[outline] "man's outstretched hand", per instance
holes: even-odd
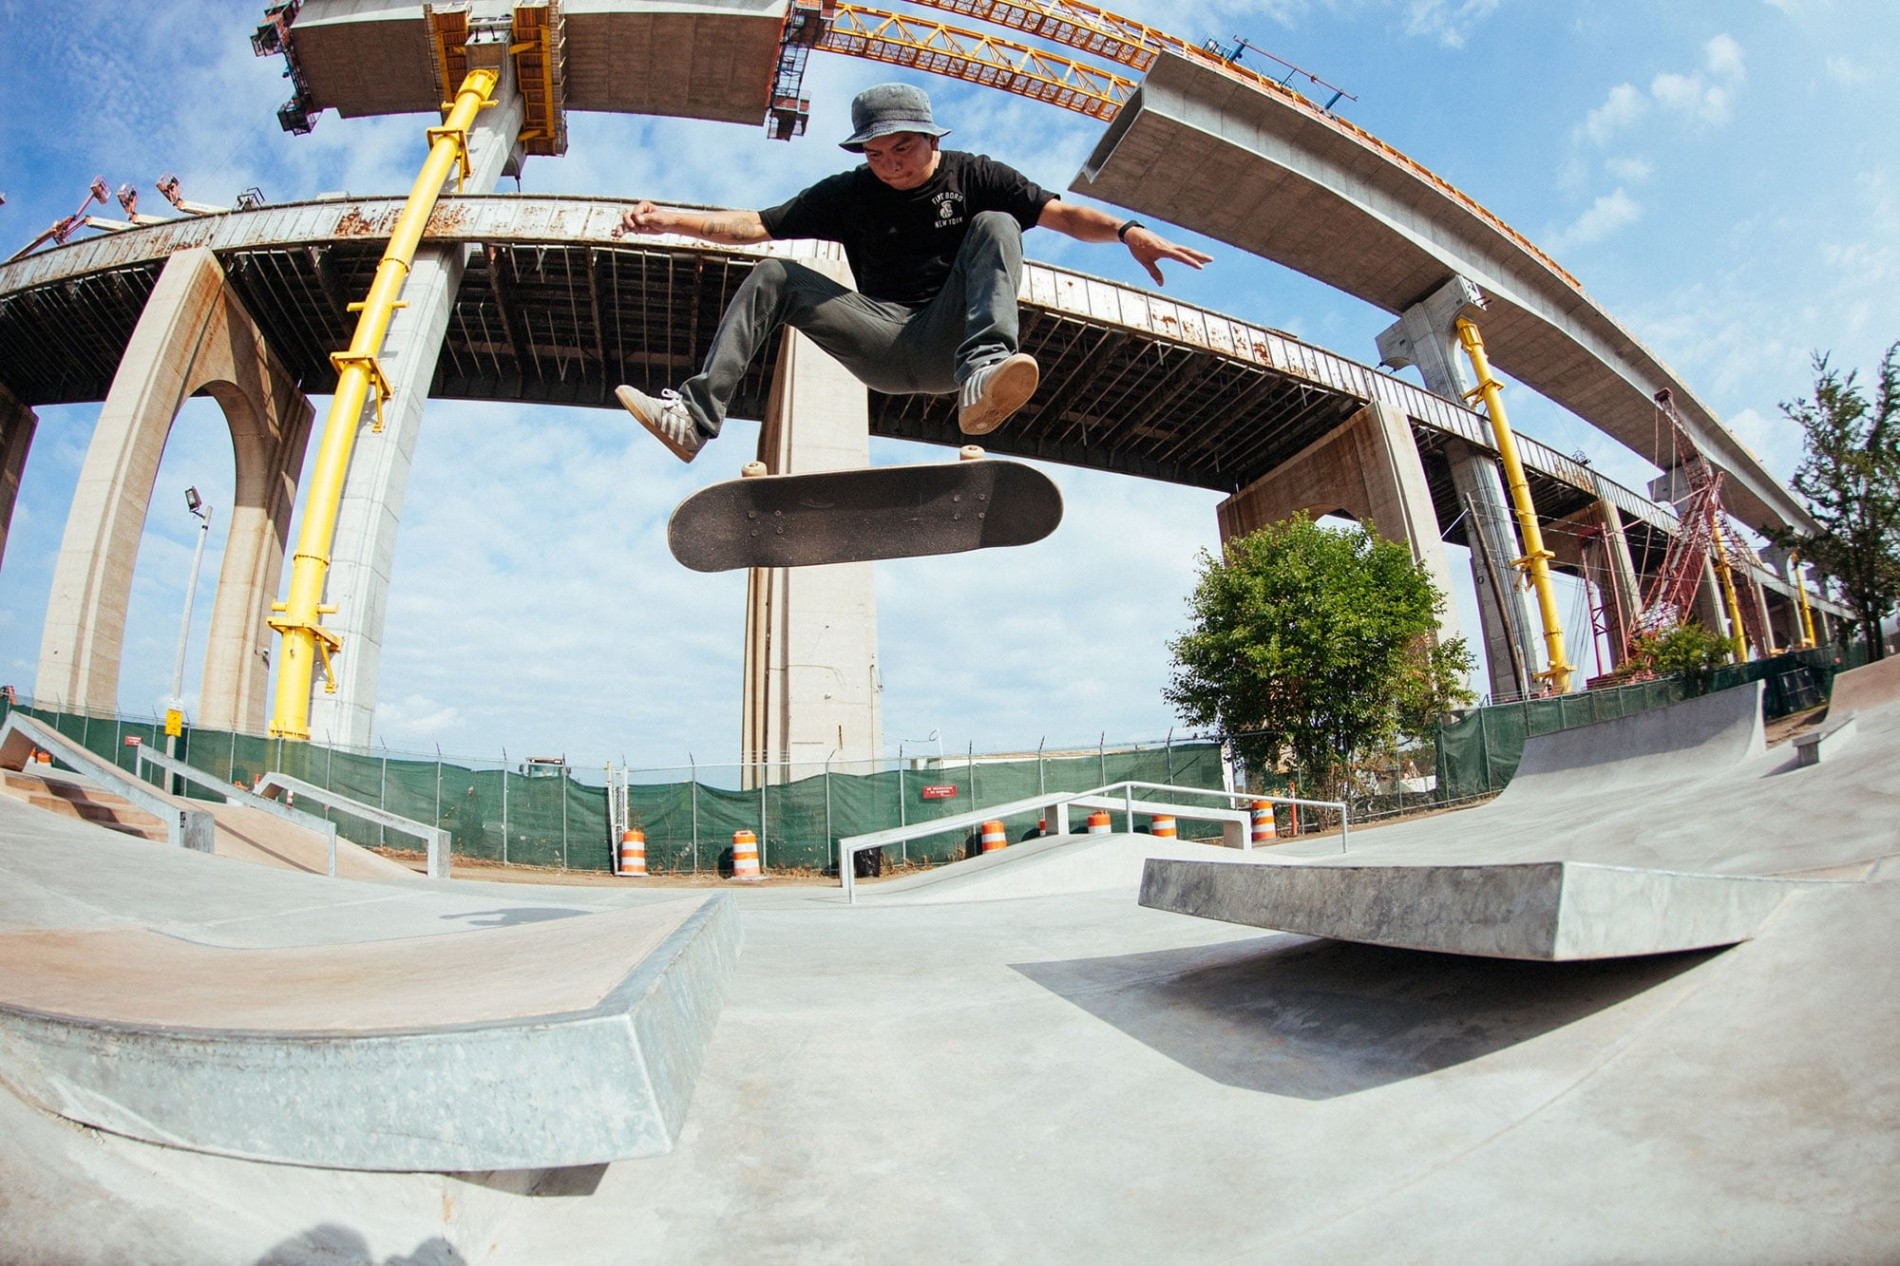
[[[1166,282],[1159,264],[1161,260],[1172,260],[1199,270],[1212,261],[1212,255],[1195,249],[1175,244],[1144,227],[1135,227],[1128,230],[1123,240],[1134,257],[1146,270],[1158,286]]]

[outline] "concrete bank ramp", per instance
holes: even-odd
[[[1161,839],[1143,833],[1115,833],[1100,835],[1072,835],[1044,837],[884,883],[859,885],[859,904],[924,904],[1001,900],[1139,888],[1146,861],[1157,858],[1203,861],[1222,860],[1243,868],[1252,860],[1265,860],[1265,852],[1240,852],[1217,844]]]
[[[1672,952],[1738,943],[1755,935],[1786,897],[1815,883],[1864,880],[1883,859],[1900,856],[1900,790],[1890,773],[1900,755],[1900,707],[1862,714],[1854,744],[1840,758],[1798,769],[1789,749],[1764,749],[1758,684],[1528,741],[1518,778],[1489,806],[1355,833],[1344,858],[1302,843],[1273,850],[1304,865],[1249,868],[1157,860],[1145,868],[1141,904],[1197,917],[1358,942],[1452,953],[1537,960],[1607,958]]]
[[[1900,654],[1836,675],[1830,698],[1828,714],[1830,719],[1881,709],[1900,701]]]
[[[139,841],[99,840],[76,822],[68,838],[47,838],[31,810],[0,804],[0,1079],[29,1102],[70,1120],[145,1141],[246,1159],[332,1168],[395,1171],[488,1171],[587,1165],[668,1152],[677,1137],[740,945],[738,914],[729,896],[696,896],[595,911],[509,893],[503,906],[482,886],[358,883],[253,867]]]

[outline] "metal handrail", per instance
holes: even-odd
[[[137,748],[137,762],[142,773],[144,765],[153,764],[168,773],[223,796],[227,802],[258,810],[302,828],[316,832],[327,841],[327,876],[336,877],[337,847],[337,829],[333,822],[257,794],[234,783],[226,783],[218,777],[178,759],[141,744]]]
[[[187,807],[159,792],[137,777],[70,739],[46,723],[18,712],[10,712],[0,724],[0,764],[11,768],[14,755],[23,744],[44,750],[166,824],[168,844],[208,854],[215,851],[215,820],[207,810]]]
[[[1121,808],[1128,814],[1131,832],[1134,813],[1164,806],[1155,802],[1135,800],[1136,787],[1180,795],[1204,796],[1251,803],[1289,804],[1340,810],[1342,854],[1346,847],[1350,808],[1347,803],[1229,791],[1218,788],[1196,788],[1126,780],[1081,792],[1050,792],[928,821],[838,839],[838,855],[841,886],[848,903],[855,904],[854,856],[861,851],[978,825],[983,821],[1035,810],[1055,808],[1059,829],[1054,834],[1067,835],[1067,807],[1080,803],[1090,807]],[[1207,820],[1247,822],[1247,815],[1241,811],[1170,802],[1164,807],[1179,816]],[[1251,839],[1243,835],[1243,849],[1251,850]]]
[[[451,835],[448,831],[412,820],[283,773],[274,771],[264,775],[256,787],[258,796],[272,798],[272,792],[281,791],[301,796],[384,827],[421,838],[427,849],[427,877],[434,879],[449,879]]]

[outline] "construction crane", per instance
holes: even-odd
[[[7,258],[5,262],[11,263],[31,253],[49,241],[57,245],[64,244],[87,220],[87,212],[94,202],[106,205],[111,195],[104,177],[97,177],[89,186],[87,196],[73,214],[56,221],[26,245]]]
[[[1770,640],[1761,620],[1753,576],[1747,567],[1741,568],[1741,586],[1749,589],[1751,601],[1744,606],[1738,594],[1737,564],[1760,562],[1732,525],[1721,503],[1722,473],[1714,469],[1693,441],[1668,389],[1655,394],[1659,427],[1666,423],[1673,433],[1677,459],[1675,468],[1688,483],[1687,493],[1678,502],[1678,532],[1671,538],[1663,563],[1652,579],[1641,610],[1631,624],[1625,649],[1633,649],[1638,638],[1667,631],[1685,621],[1701,588],[1705,564],[1713,567],[1730,625],[1730,638],[1737,663],[1747,660],[1749,642],[1766,654]]]

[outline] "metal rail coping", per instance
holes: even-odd
[[[13,711],[0,724],[0,764],[10,768],[21,745],[28,745],[48,752],[72,768],[165,823],[168,844],[211,855],[215,847],[215,821],[208,810],[188,807],[161,793],[137,777],[72,740],[42,721]]]
[[[1135,789],[1163,792],[1175,796],[1200,796],[1250,804],[1257,802],[1336,809],[1341,813],[1341,852],[1346,850],[1350,811],[1347,803],[1151,783],[1129,780],[1081,792],[1047,793],[950,816],[838,839],[838,855],[841,885],[848,903],[855,904],[856,888],[852,862],[856,853],[917,838],[963,830],[988,820],[1052,807],[1056,814],[1054,835],[1068,835],[1068,809],[1072,806],[1123,811],[1127,816],[1127,830],[1133,833],[1135,813],[1166,812],[1178,817],[1236,824],[1245,829],[1250,816],[1241,809],[1182,804],[1175,800],[1135,799]],[[1239,832],[1242,851],[1252,851],[1251,836],[1244,829]]]
[[[255,809],[319,834],[327,843],[327,876],[336,877],[337,848],[337,829],[333,822],[249,791],[234,783],[226,783],[216,776],[142,744],[136,748],[138,766],[142,774],[147,763],[222,796],[227,803]]]
[[[268,798],[281,791],[304,797],[372,823],[423,839],[427,850],[427,877],[434,879],[450,878],[450,853],[451,837],[448,831],[411,820],[280,772],[271,772],[264,775],[256,788],[257,796]]]

